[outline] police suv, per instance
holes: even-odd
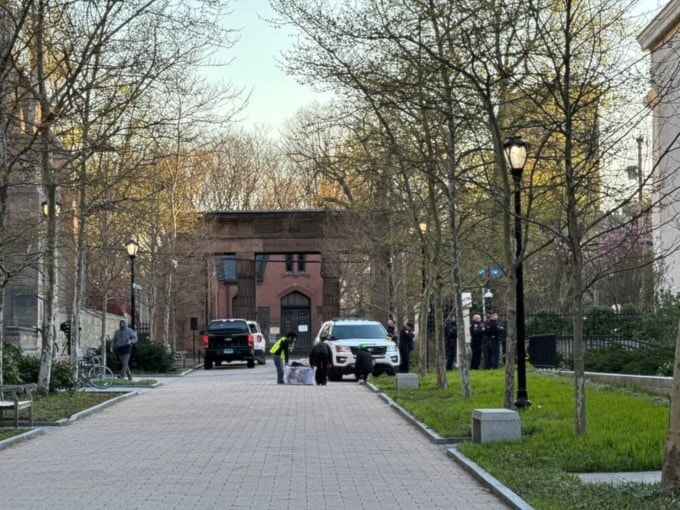
[[[389,336],[382,324],[373,320],[362,318],[338,318],[324,323],[320,329],[315,339],[315,344],[323,339],[330,346],[332,354],[332,367],[329,371],[329,380],[334,381],[340,381],[345,374],[354,374],[355,355],[358,349],[359,344],[364,344],[373,357],[374,363],[374,375],[385,373],[389,375],[395,375],[400,363],[397,345]]]

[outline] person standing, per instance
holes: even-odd
[[[445,327],[445,338],[446,360],[446,370],[449,371],[453,370],[454,364],[456,363],[457,353],[457,326],[455,317],[451,317]]]
[[[112,348],[120,360],[122,368],[120,376],[124,379],[126,378],[131,381],[132,377],[129,366],[129,362],[133,346],[137,343],[138,338],[135,332],[127,326],[127,321],[122,319],[119,323],[119,328],[115,333],[112,340]]]
[[[490,314],[485,329],[486,342],[485,363],[485,369],[495,369],[499,368],[500,352],[500,347],[503,329],[498,323],[498,314]]]
[[[386,331],[387,329],[388,337],[397,344],[398,338],[397,329],[395,323],[391,318],[387,322]]]
[[[474,370],[479,369],[480,367],[482,351],[482,346],[484,339],[484,327],[482,323],[481,317],[478,313],[472,316],[472,322],[470,326],[471,344],[471,351],[472,351],[470,368]]]
[[[400,365],[399,372],[404,373],[409,373],[410,355],[414,348],[414,323],[410,321],[407,321],[399,334],[399,341]]]
[[[316,367],[315,374],[315,381],[317,385],[326,385],[328,378],[328,370],[332,362],[332,352],[330,347],[324,340],[320,340],[312,349],[309,356],[310,366]]]
[[[287,365],[289,360],[289,354],[292,349],[294,342],[297,337],[296,333],[292,331],[289,331],[286,336],[280,338],[270,349],[277,373],[277,384],[284,384],[284,364]]]

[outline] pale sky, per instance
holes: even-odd
[[[292,37],[282,30],[271,27],[264,19],[273,18],[273,13],[267,0],[233,0],[231,4],[232,13],[224,23],[230,28],[240,29],[240,40],[223,58],[234,59],[229,66],[221,70],[223,77],[229,80],[237,87],[243,87],[247,91],[252,91],[249,105],[239,117],[243,121],[239,124],[246,128],[251,128],[258,124],[271,126],[273,135],[301,108],[316,101],[322,102],[327,101],[329,97],[316,93],[309,87],[298,84],[294,78],[285,74],[277,62],[280,57],[281,51],[292,47],[293,41]],[[639,0],[638,11],[646,18],[666,4],[668,0]]]
[[[274,133],[284,125],[285,121],[293,116],[301,108],[316,101],[324,101],[324,96],[316,93],[310,88],[297,83],[295,78],[284,73],[277,62],[280,58],[281,51],[292,47],[293,39],[282,30],[271,27],[264,19],[273,18],[273,13],[267,0],[233,0],[231,7],[233,14],[229,16],[226,25],[231,28],[240,29],[240,41],[229,51],[229,57],[233,57],[233,61],[224,71],[236,87],[243,87],[248,91],[252,90],[249,105],[240,116],[243,120],[240,124],[247,128],[261,124],[270,125]]]

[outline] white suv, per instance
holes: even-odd
[[[266,341],[258,323],[256,321],[248,320],[247,321],[250,331],[253,336],[253,344],[254,356],[256,361],[258,365],[262,365],[266,364]]]
[[[374,375],[385,373],[393,375],[397,372],[400,362],[397,344],[391,340],[385,328],[378,322],[370,319],[350,318],[339,318],[324,323],[315,339],[315,344],[324,339],[331,348],[332,354],[332,367],[329,372],[329,379],[333,381],[340,381],[345,374],[354,374],[355,357],[359,344],[365,344],[368,351],[372,354],[374,362]]]

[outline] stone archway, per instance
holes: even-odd
[[[307,320],[307,331],[295,331],[303,334],[297,346],[310,344],[321,322],[339,315],[339,266],[336,260],[342,237],[338,224],[343,221],[342,215],[331,211],[310,210],[306,211],[248,211],[216,212],[206,214],[200,245],[192,244],[191,249],[200,249],[179,263],[178,271],[187,285],[177,284],[184,290],[177,295],[177,337],[192,337],[188,327],[190,317],[197,317],[201,327],[213,319],[227,316],[257,320],[270,340],[280,334],[284,334],[281,300],[293,290],[302,293],[309,301],[304,307],[285,309],[301,314],[294,322],[298,325]],[[287,315],[286,321],[294,320]]]

